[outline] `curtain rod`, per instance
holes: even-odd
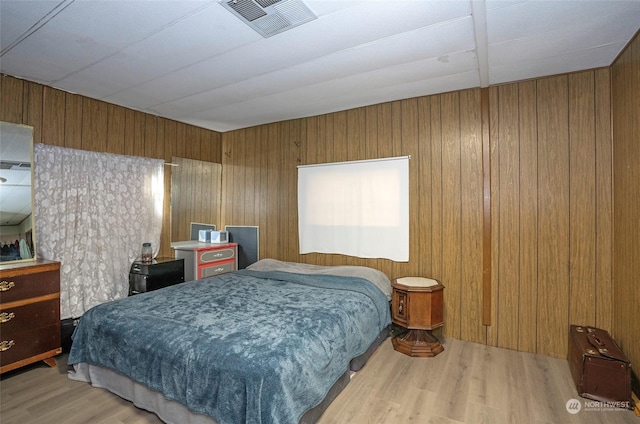
[[[349,164],[361,163],[370,162],[385,161],[405,159],[411,159],[411,155],[407,155],[409,156],[404,156],[384,158],[380,158],[360,160],[350,161],[337,162],[327,163],[323,163],[304,165],[298,165],[297,168],[312,167],[321,166]]]
[[[164,165],[167,166],[177,167],[180,165],[178,164],[171,163],[169,162],[165,162]]]

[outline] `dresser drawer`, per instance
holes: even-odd
[[[0,366],[4,366],[21,360],[60,348],[60,323],[43,328],[31,329],[24,331],[12,338],[4,334],[4,330],[0,337],[0,348],[4,350],[0,352]]]
[[[0,281],[0,303],[5,303],[59,292],[59,270],[56,269],[33,274],[11,275],[3,275]]]
[[[198,269],[198,279],[209,277],[230,272],[235,271],[235,259],[223,262],[219,262],[207,266],[203,266]]]
[[[59,305],[60,299],[57,297],[52,299],[28,304],[16,307],[7,308],[0,304],[0,335],[3,340],[16,338],[25,332],[39,328],[55,325],[60,322]]]
[[[198,264],[200,265],[208,263],[226,260],[230,259],[235,258],[236,251],[235,248],[221,248],[223,249],[208,250],[198,251]]]

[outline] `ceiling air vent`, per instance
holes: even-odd
[[[303,3],[297,0],[223,0],[219,3],[230,11],[244,22],[266,38],[313,20],[317,18],[313,12]]]

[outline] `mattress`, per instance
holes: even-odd
[[[69,362],[76,370],[70,377],[104,387],[146,409],[154,411],[166,422],[186,423],[184,416],[173,417],[167,412],[184,408],[196,422],[240,423],[289,423],[318,418],[312,412],[346,384],[349,368],[361,366],[377,344],[383,340],[390,325],[387,295],[370,281],[360,277],[325,274],[316,275],[254,270],[244,270],[174,286],[97,306],[83,316],[75,332]],[[125,390],[128,384],[115,378],[114,374],[130,381],[132,388]],[[158,396],[167,401],[159,408]],[[148,391],[139,398],[133,394]]]

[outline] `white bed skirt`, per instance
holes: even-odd
[[[175,401],[166,399],[161,393],[148,389],[147,387],[109,369],[85,363],[74,364],[74,370],[68,373],[69,378],[76,381],[88,382],[94,387],[103,388],[131,402],[138,407],[153,412],[164,422],[170,424],[216,424],[215,420],[205,415],[193,413],[183,405]]]

